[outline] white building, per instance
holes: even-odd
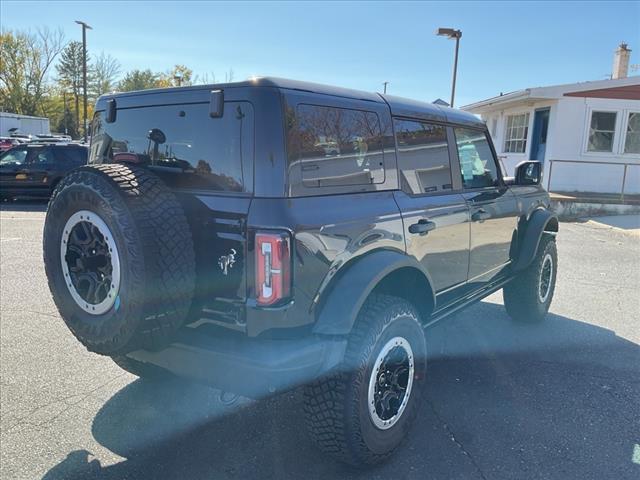
[[[524,160],[534,159],[543,162],[545,187],[552,192],[586,192],[640,194],[640,76],[627,77],[630,50],[623,43],[616,52],[612,79],[520,90],[464,106],[462,109],[481,116],[486,122],[493,138],[496,149],[508,175],[513,175],[514,167]]]

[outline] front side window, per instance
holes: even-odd
[[[526,150],[526,144],[528,135],[529,117],[529,113],[523,113],[525,114],[511,115],[507,116],[506,122],[504,152],[506,153],[524,153]]]
[[[627,128],[626,132],[625,141],[624,153],[640,154],[640,112],[631,112],[628,116]]]
[[[95,118],[90,157],[90,163],[126,162],[143,164],[155,171],[174,187],[198,188],[232,192],[241,192],[251,188],[246,176],[251,175],[253,156],[253,108],[249,102],[225,102],[224,115],[219,118],[212,118],[209,114],[209,104],[173,105],[118,109],[115,122],[107,123],[103,111]]]
[[[464,188],[479,188],[497,186],[499,182],[496,163],[486,135],[483,131],[464,128],[454,128],[460,164],[462,180]]]
[[[438,192],[452,189],[452,181],[446,130],[444,126],[414,121],[395,119],[394,124],[397,142],[398,162],[403,190],[415,194]]]
[[[615,112],[603,112],[593,111],[591,117],[587,151],[592,152],[612,152],[615,132],[616,119],[617,113]]]
[[[6,152],[0,157],[0,164],[4,165],[8,165],[12,164],[15,165],[19,165],[24,164],[27,158],[28,154],[28,149],[24,148],[15,148]]]
[[[301,104],[297,108],[294,115],[289,111],[288,118],[287,143],[289,160],[290,182],[296,183],[299,176],[304,187],[313,187],[378,184],[383,183],[385,178],[383,148],[383,139],[379,119],[376,113],[358,110]]]

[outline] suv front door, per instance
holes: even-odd
[[[468,281],[469,289],[477,289],[499,277],[511,261],[511,246],[515,238],[519,212],[516,198],[503,182],[495,154],[486,131],[478,129],[462,127],[455,127],[456,149],[460,167],[460,174],[464,191],[463,195],[469,206],[471,222],[471,245]]]
[[[450,151],[453,147],[451,128],[439,124],[394,118],[401,190],[393,194],[402,214],[407,252],[421,262],[429,274],[436,294],[436,309],[443,307],[456,297],[459,290],[466,282],[469,263],[469,210],[461,191],[460,175],[452,175]]]

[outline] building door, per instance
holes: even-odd
[[[530,158],[532,160],[536,160],[544,163],[546,148],[549,119],[550,109],[547,108],[543,109],[535,110],[533,129]]]

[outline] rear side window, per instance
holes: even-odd
[[[290,182],[292,175],[301,177],[302,184],[306,187],[314,187],[379,184],[384,182],[385,178],[383,148],[383,138],[379,119],[377,113],[365,111],[303,104],[297,107],[294,117],[288,119],[287,143],[290,169]]]
[[[495,186],[499,183],[496,163],[488,141],[485,132],[479,130],[463,128],[454,128],[461,170],[461,175],[464,188],[479,188]]]
[[[59,148],[55,150],[56,156],[58,159],[72,163],[75,165],[82,165],[87,163],[87,149],[83,148],[77,148]]]
[[[171,105],[118,109],[115,122],[109,124],[105,120],[105,112],[99,112],[94,121],[94,133],[91,146],[90,163],[130,162],[143,164],[156,171],[174,187],[205,189],[233,192],[243,192],[252,190],[254,119],[252,104],[245,102],[225,102],[223,117],[213,119],[209,114],[209,104]]]
[[[395,119],[394,124],[396,135],[398,157],[398,165],[400,172],[402,189],[409,193],[417,194],[439,192],[452,189],[452,180],[446,129],[444,126],[422,122]]]

